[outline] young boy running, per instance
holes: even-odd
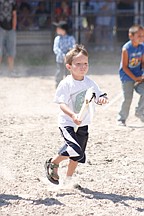
[[[97,103],[104,104],[108,102],[108,100],[100,90],[97,84],[92,80],[86,76],[89,67],[88,62],[88,54],[86,50],[83,45],[77,45],[69,51],[66,55],[65,60],[66,64],[66,68],[70,71],[70,75],[68,75],[65,79],[61,81],[56,91],[55,98],[55,102],[59,104],[61,111],[59,115],[59,126],[60,130],[65,142],[64,146],[60,149],[57,155],[50,159],[46,161],[45,166],[47,176],[49,181],[55,184],[59,184],[58,168],[60,163],[61,162],[66,159],[69,159],[69,162],[66,175],[68,177],[72,177],[79,162],[80,163],[85,163],[86,158],[85,151],[88,139],[88,126],[90,123],[90,114],[89,109],[82,120],[83,121],[79,121],[78,114],[81,109],[85,96],[86,92],[89,88],[93,87],[95,95],[95,100]],[[79,126],[77,131],[74,129]]]
[[[138,25],[133,25],[129,30],[129,38],[130,40],[125,44],[124,45],[122,49],[121,61],[119,73],[120,75],[120,79],[122,83],[123,96],[123,100],[121,106],[118,116],[118,125],[125,126],[126,126],[126,121],[128,117],[131,103],[132,102],[133,94],[135,88],[135,84],[138,83],[142,83],[144,78],[143,74],[142,69],[144,66],[144,47],[141,41],[140,33],[141,29],[142,28]],[[141,89],[141,92],[138,93],[141,95],[136,112],[136,116],[142,121],[144,121],[144,89]]]

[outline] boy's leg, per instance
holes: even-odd
[[[59,163],[66,159],[70,158],[70,160],[69,162],[66,176],[69,177],[71,177],[75,171],[76,168],[78,164],[78,162],[83,163],[85,163],[85,150],[88,138],[88,126],[83,126],[85,127],[79,128],[77,134],[75,134],[74,129],[73,127],[69,127],[61,128],[60,129],[64,138],[66,142],[62,148],[59,151],[58,155],[52,159],[51,159],[48,161],[46,161],[46,171],[48,179],[54,183],[58,184],[58,178],[59,180],[58,173],[58,167]],[[47,165],[48,163],[48,167]]]
[[[138,103],[137,111],[140,115],[143,114],[144,114],[144,95],[141,95],[139,100]]]
[[[58,155],[52,159],[51,162],[57,165],[60,165],[58,164],[64,160],[68,159],[70,157],[66,156]]]
[[[2,28],[0,26],[0,65],[1,65],[3,53],[4,41],[4,32]]]
[[[78,141],[81,147],[82,155],[79,157],[70,157],[70,161],[69,162],[66,176],[69,177],[71,177],[74,173],[78,165],[78,163],[85,163],[86,158],[85,153],[85,151],[88,139],[88,127],[86,126],[82,127],[79,127],[79,128],[76,134]],[[77,160],[74,159],[77,158]]]
[[[60,165],[58,164],[64,160],[68,159],[68,157],[66,156],[58,155],[52,159],[51,162],[52,163],[56,165]],[[57,175],[58,173],[58,168],[54,168],[54,171]]]
[[[70,159],[68,166],[67,172],[66,176],[69,177],[71,177],[73,175],[78,164],[78,162],[76,161],[74,161]],[[64,156],[59,155],[57,156],[51,160],[51,162],[57,165],[60,165],[58,164],[64,160],[68,159],[70,157]],[[56,168],[54,168],[55,173],[59,174],[58,173],[58,169]]]
[[[130,81],[124,83],[122,83],[123,95],[123,98],[124,96],[120,111],[118,117],[118,121],[126,121],[127,118],[129,114],[130,106],[132,101],[133,95],[134,86],[134,82]]]
[[[70,159],[67,170],[66,177],[72,177],[72,175],[73,175],[78,164],[78,162],[76,161],[74,161]],[[56,157],[51,160],[51,163],[55,165],[59,165],[61,161],[62,162],[64,160],[68,159],[70,157],[58,155]],[[58,167],[54,167],[56,168],[53,168],[53,172],[58,175]],[[57,180],[57,178],[53,177],[53,179]]]
[[[71,177],[74,173],[78,165],[78,162],[76,161],[70,160],[68,166],[67,172],[66,176],[69,177]]]
[[[10,72],[12,72],[14,69],[14,58],[10,56],[9,56],[7,60],[8,62],[8,67]]]
[[[6,49],[8,57],[7,62],[8,60],[8,65],[10,73],[11,72],[13,72],[14,68],[14,61],[16,53],[16,31],[12,30],[8,31],[7,32],[6,45]]]
[[[58,171],[59,163],[64,160],[68,158],[66,156],[62,156],[58,155],[53,159],[51,157],[48,161],[47,159],[44,165],[46,173],[46,175],[49,181],[54,184],[59,184],[59,180]]]
[[[56,87],[57,87],[60,82],[63,78],[64,74],[64,69],[65,71],[64,66],[64,64],[62,63],[57,63],[57,70],[55,75]]]
[[[144,83],[140,83],[139,85],[135,86],[136,93],[137,92],[140,96],[140,98],[138,102],[138,107],[137,105],[135,115],[143,121],[144,121]]]

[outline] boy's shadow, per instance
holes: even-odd
[[[13,204],[11,202],[11,200],[22,200],[30,202],[32,202],[33,205],[39,205],[43,204],[47,206],[56,205],[62,205],[64,204],[58,201],[58,200],[54,198],[38,199],[37,200],[24,198],[17,195],[4,194],[0,194],[0,207],[7,205]]]
[[[96,192],[91,190],[87,188],[81,188],[83,187],[79,188],[79,190],[85,194],[90,195],[93,195],[92,198],[93,199],[106,199],[112,201],[114,203],[115,203],[119,202],[125,206],[129,207],[129,206],[125,201],[129,200],[143,202],[144,200],[144,198],[138,197],[126,196],[114,194],[108,194],[100,192]],[[136,210],[140,212],[144,212],[144,208],[136,208]],[[87,198],[91,199],[91,197],[89,196],[87,196]]]

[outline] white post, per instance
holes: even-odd
[[[140,5],[140,24],[143,25],[144,25],[144,1],[142,0],[141,0]]]
[[[137,25],[139,22],[139,2],[137,0],[134,4],[134,20]]]
[[[73,24],[74,22],[74,27],[76,31],[75,32],[75,37],[77,42],[80,43],[80,37],[81,31],[80,33],[81,23],[81,2],[82,1],[78,0],[74,2],[73,5],[73,9],[74,19],[72,20],[74,20]]]

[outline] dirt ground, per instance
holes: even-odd
[[[79,187],[74,187],[72,183],[68,188],[62,188],[53,185],[46,180],[44,169],[44,163],[46,159],[52,157],[57,151],[63,142],[57,126],[57,118],[59,110],[58,106],[52,102],[55,91],[54,72],[54,67],[50,66],[31,68],[24,68],[17,66],[21,77],[9,77],[4,71],[0,78],[0,216],[52,216],[56,215],[61,216],[140,216],[144,215],[144,123],[135,117],[134,112],[139,96],[135,93],[126,127],[117,126],[116,120],[121,98],[121,88],[118,73],[118,65],[109,64],[104,66],[99,64],[91,66],[89,76],[97,82],[101,88],[108,93],[110,104],[103,106],[97,106],[95,116],[90,128],[89,140],[86,152],[87,156],[87,162],[83,165],[79,165],[73,178],[73,183],[78,183]],[[59,171],[62,180],[65,175],[67,162],[66,161],[61,164]]]

